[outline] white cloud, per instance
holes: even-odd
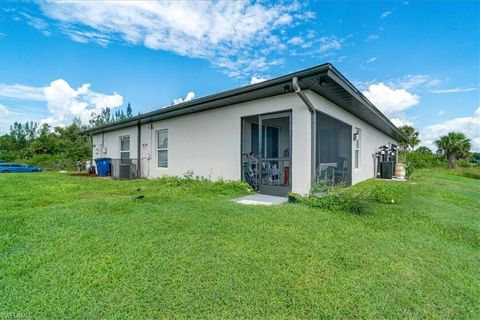
[[[404,118],[391,118],[390,120],[395,126],[400,127],[406,125],[413,126],[413,122],[410,121]]]
[[[393,13],[390,11],[386,11],[384,12],[380,15],[381,20],[382,19],[383,19],[387,17]]]
[[[264,69],[268,69],[272,64],[272,59],[261,54],[260,49],[267,48],[271,51],[280,50],[283,44],[279,43],[277,48],[267,44],[267,40],[276,33],[281,33],[285,28],[310,18],[311,14],[297,14],[302,12],[300,4],[277,4],[271,5],[261,2],[237,1],[170,1],[166,2],[146,1],[107,1],[103,2],[81,1],[70,1],[68,2],[41,2],[41,8],[46,16],[57,21],[61,26],[61,30],[75,41],[82,42],[92,42],[104,45],[120,40],[135,45],[142,45],[155,50],[163,50],[186,56],[206,59],[215,66],[225,69],[228,75],[235,77],[248,77],[249,70],[253,70],[260,60]]]
[[[427,84],[426,83],[427,87],[434,87],[440,84],[442,82],[438,79],[434,79],[430,81]]]
[[[46,21],[38,17],[35,17],[28,14],[24,12],[20,13],[20,14],[27,23],[38,30],[39,30],[47,37],[51,35],[51,32],[47,30],[48,25]]]
[[[377,35],[374,34],[370,35],[363,41],[368,42],[369,42],[377,40],[380,37]]]
[[[254,84],[262,82],[268,80],[265,78],[253,76],[250,81],[250,84]]]
[[[296,45],[300,45],[304,43],[304,41],[301,37],[297,36],[293,37],[287,42],[290,44]]]
[[[437,116],[441,116],[446,112],[443,110],[441,110],[437,112]]]
[[[3,117],[7,116],[9,113],[9,112],[6,106],[1,104],[0,105],[0,116]]]
[[[319,39],[321,44],[320,47],[319,51],[322,52],[323,52],[334,49],[334,50],[338,50],[341,49],[341,40],[337,39],[335,36],[331,36],[329,37],[323,37]]]
[[[63,78],[50,82],[50,85],[44,88],[44,95],[47,102],[48,111],[53,115],[40,121],[42,123],[47,123],[53,126],[65,126],[72,122],[73,118],[78,117],[83,123],[88,123],[92,112],[99,113],[106,107],[113,108],[120,107],[123,103],[123,97],[115,92],[111,95],[104,94],[95,92],[90,89],[90,84],[84,84],[75,90]]]
[[[6,131],[6,126],[8,125],[6,121],[9,114],[9,112],[6,106],[1,104],[0,105],[0,133]]]
[[[431,90],[432,93],[440,94],[445,93],[460,93],[474,91],[478,89],[476,88],[453,88],[449,89],[439,89]]]
[[[44,101],[45,99],[43,92],[43,88],[39,87],[35,87],[18,84],[8,84],[0,83],[0,97],[5,98],[21,99],[37,101]]]
[[[376,84],[371,84],[367,90],[362,93],[381,111],[388,116],[392,116],[413,106],[418,104],[420,99],[418,95],[413,94],[404,89],[394,89],[386,85],[382,82]]]
[[[377,57],[373,57],[369,59],[365,62],[368,64],[373,62],[377,60]]]
[[[81,122],[88,123],[92,112],[100,113],[106,107],[115,108],[123,105],[123,97],[115,92],[111,95],[103,94],[90,90],[90,84],[84,84],[75,90],[64,79],[59,79],[51,82],[49,86],[45,87],[33,87],[16,84],[12,85],[4,84],[1,85],[0,96],[10,98],[34,101],[45,101],[49,112],[51,116],[41,120],[40,123],[47,123],[52,126],[64,126],[70,124],[75,117],[80,118]]]
[[[190,101],[194,99],[195,97],[195,93],[192,91],[191,91],[187,93],[187,95],[183,98],[177,98],[173,99],[172,105],[174,105]]]
[[[0,104],[0,135],[2,135],[9,132],[10,125],[14,123],[15,121],[20,122],[25,122],[27,118],[31,113],[19,112],[17,108]],[[18,108],[24,111],[28,111],[29,108],[22,107]]]
[[[386,81],[387,85],[392,87],[399,88],[407,90],[415,89],[421,86],[431,86],[439,84],[440,80],[436,79],[432,80],[430,76],[421,74],[415,75],[408,75],[400,77]]]
[[[456,118],[436,124],[428,126],[421,130],[420,131],[420,135],[421,143],[426,146],[435,149],[434,141],[451,131],[456,131],[463,132],[471,141],[473,151],[480,151],[480,105],[475,111],[473,115],[468,117],[462,117]]]

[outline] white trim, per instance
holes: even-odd
[[[168,141],[168,130],[167,128],[163,128],[165,129],[156,130],[156,160],[157,164],[156,167],[160,169],[167,169],[169,165],[169,153],[168,148],[169,150]],[[166,133],[167,137],[167,144],[166,148],[160,148],[159,145],[159,134],[161,133]],[[166,166],[160,166],[159,163],[159,155],[158,157],[160,151],[162,151],[166,152],[167,156],[167,162]]]
[[[357,172],[360,169],[362,161],[362,152],[361,154],[362,146],[362,131],[359,127],[354,127],[354,129],[353,138],[357,137],[354,140],[354,152],[353,156],[354,160],[354,168]],[[357,157],[357,151],[358,153],[358,160]]]
[[[123,136],[119,136],[119,141],[120,145],[119,152],[120,153],[119,158],[122,159],[122,153],[128,153],[128,157],[123,159],[130,159],[130,151],[131,153],[130,142],[131,142],[130,135],[121,135]],[[128,150],[122,150],[122,139],[124,138],[128,138]]]

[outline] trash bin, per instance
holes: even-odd
[[[111,174],[111,158],[98,158],[93,160],[95,161],[97,167],[98,175],[101,176],[110,176]]]
[[[394,162],[392,161],[382,161],[381,164],[381,178],[384,179],[392,179],[393,173]]]

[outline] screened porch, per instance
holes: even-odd
[[[334,185],[341,185],[346,186],[351,185],[352,157],[352,126],[320,112],[316,112],[316,145],[315,184]]]

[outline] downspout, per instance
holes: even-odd
[[[300,87],[298,83],[298,77],[292,77],[292,84],[295,92],[304,103],[307,107],[311,114],[311,186],[313,186],[315,182],[316,174],[315,170],[316,160],[316,112],[315,108],[312,103],[305,94]]]
[[[140,122],[137,122],[137,164],[137,178],[140,178],[141,176],[141,126]]]
[[[94,156],[93,141],[93,135],[91,134],[89,134],[90,149],[92,153],[91,162],[92,166],[94,163]]]

